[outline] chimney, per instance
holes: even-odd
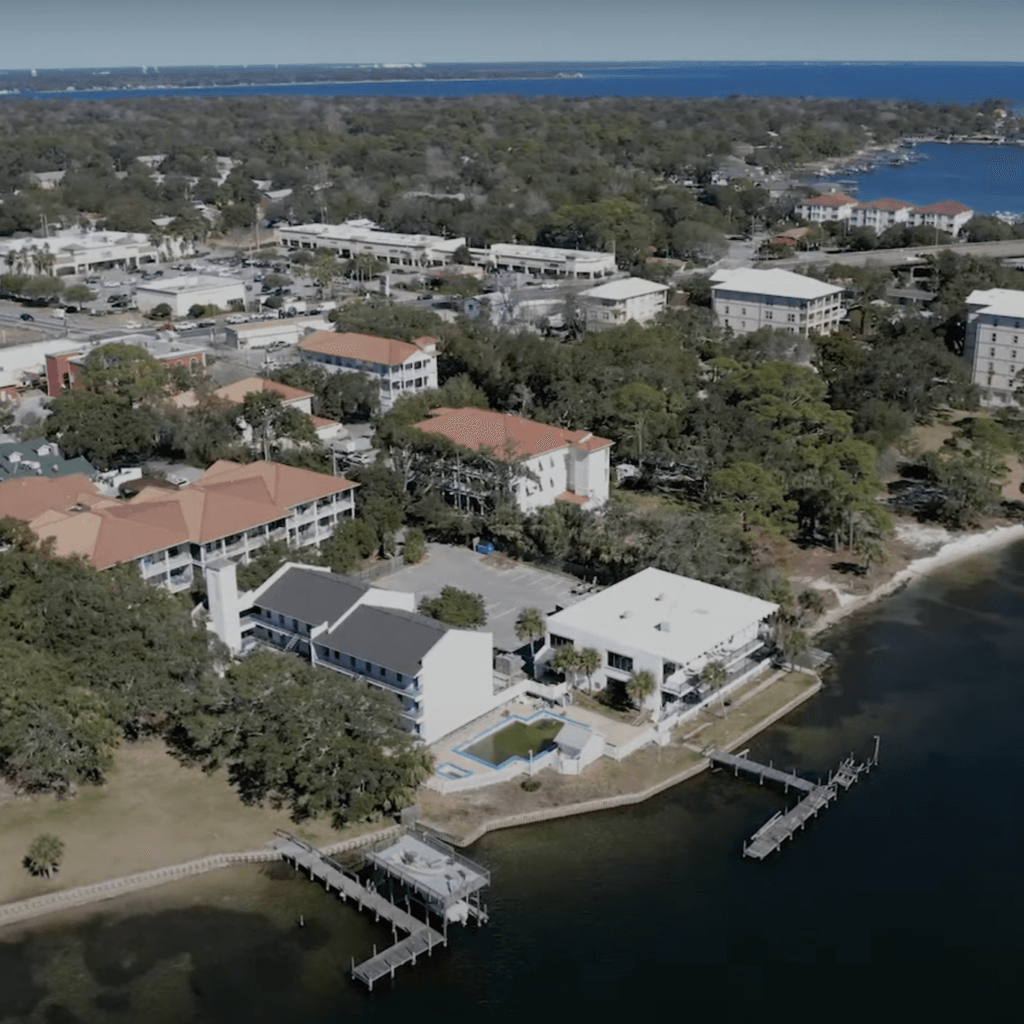
[[[207,565],[206,572],[207,590],[211,629],[225,644],[233,655],[238,654],[242,648],[240,615],[241,611],[237,586],[236,566],[230,559]]]

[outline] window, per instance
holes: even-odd
[[[787,321],[791,323],[792,323],[796,321],[796,315],[792,313],[788,314],[787,315]]]
[[[553,633],[550,636],[550,646],[554,648],[571,645],[574,642],[570,639]]]
[[[633,672],[633,660],[634,659],[608,650],[607,655],[608,667],[624,672]]]
[[[990,348],[990,357],[994,357],[996,353],[996,349],[994,347]]]
[[[766,320],[770,320],[773,318],[773,314],[771,310],[769,310],[765,312],[765,318]]]
[[[997,334],[992,332],[991,339],[992,343],[997,341]]]

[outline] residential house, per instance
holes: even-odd
[[[394,695],[403,727],[429,744],[509,701],[514,695],[497,683],[492,667],[493,650],[491,633],[455,628],[415,612],[415,595],[376,588],[323,569],[288,563],[252,592],[238,594],[233,564],[223,562],[209,566],[208,579],[211,626],[233,653],[248,652],[261,643],[308,659],[314,664],[363,681],[375,689]]]
[[[973,382],[982,389],[982,404],[988,406],[1006,406],[1014,403],[1014,389],[1021,384],[1016,378],[1024,367],[1024,291],[1012,289],[995,288],[972,291],[966,298],[967,323],[963,357]]]
[[[218,397],[234,403],[241,404],[247,395],[253,393],[275,393],[279,395],[283,406],[294,408],[308,417],[319,440],[324,444],[328,444],[344,435],[346,431],[341,423],[325,418],[313,415],[312,408],[313,394],[266,378],[247,378],[233,384],[220,388],[215,392]],[[248,445],[252,443],[252,428],[245,424],[243,431],[243,439]],[[286,441],[286,447],[291,443]]]
[[[0,514],[23,519],[41,539],[53,538],[56,555],[82,555],[98,570],[125,563],[135,563],[146,580],[173,590],[186,589],[212,563],[226,558],[246,562],[265,545],[278,540],[296,547],[315,545],[330,537],[338,521],[354,517],[354,483],[346,479],[270,462],[256,462],[246,466],[219,460],[194,484],[179,490],[152,486],[144,489],[130,502],[106,498],[85,476],[17,479],[0,484]]]
[[[591,330],[609,327],[632,321],[642,325],[649,323],[665,309],[668,286],[640,278],[631,277],[625,279],[608,282],[586,290],[580,293],[579,300],[583,310],[587,329]]]
[[[316,364],[331,372],[350,372],[361,373],[378,382],[381,409],[386,412],[402,394],[411,394],[438,388],[437,363],[437,347],[435,339],[423,337],[411,342],[353,333],[318,331],[301,342],[299,348],[302,360]]]
[[[713,308],[720,322],[737,334],[746,334],[762,328],[774,328],[806,335],[812,330],[824,336],[836,329],[846,312],[841,303],[844,288],[825,283],[804,275],[782,270],[737,269],[717,271],[711,276]]]
[[[914,207],[911,214],[911,226],[933,227],[937,230],[957,237],[963,226],[976,216],[974,210],[956,201],[948,200],[928,205]]]
[[[547,663],[561,645],[573,644],[577,649],[594,648],[601,654],[601,665],[583,685],[597,689],[616,684],[625,685],[633,673],[649,671],[657,687],[645,704],[658,715],[681,709],[679,702],[698,695],[701,672],[709,663],[718,662],[724,667],[729,684],[735,684],[760,669],[767,645],[771,642],[770,620],[779,611],[776,604],[656,568],[648,568],[547,617],[545,644],[537,656],[538,663]]]
[[[59,477],[80,474],[88,478],[95,474],[95,468],[84,458],[63,459],[57,444],[41,437],[30,440],[0,444],[0,483],[16,478],[41,477],[52,479]]]
[[[912,204],[899,200],[884,198],[858,204],[851,209],[848,219],[851,228],[869,227],[880,234],[891,227],[902,224],[911,224],[911,216],[914,208]]]
[[[522,512],[527,513],[559,501],[567,501],[585,508],[596,508],[606,503],[609,494],[610,450],[614,442],[583,430],[572,431],[505,413],[468,407],[434,409],[431,418],[415,424],[422,433],[446,437],[461,448],[476,452],[489,450],[497,460],[515,464],[510,483],[515,503]],[[436,470],[449,497],[456,505],[479,500],[481,476],[487,476],[486,470],[454,460],[438,464]]]

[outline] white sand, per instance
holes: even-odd
[[[907,567],[865,595],[839,594],[840,606],[825,613],[808,632],[813,635],[825,630],[851,613],[917,579],[921,578],[958,561],[1006,546],[1024,538],[1024,525],[1018,524],[996,527],[983,532],[968,534],[952,534],[940,528],[911,526],[907,524],[899,537],[919,548],[934,550],[935,543],[942,543],[938,552],[914,559]]]

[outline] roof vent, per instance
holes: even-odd
[[[628,609],[620,613],[620,619],[626,619],[630,618],[632,614],[631,610]]]
[[[655,628],[663,632],[669,632],[671,627],[669,622],[665,621],[657,624]]]
[[[654,600],[661,601],[665,600],[667,595],[663,592],[659,593]]]

